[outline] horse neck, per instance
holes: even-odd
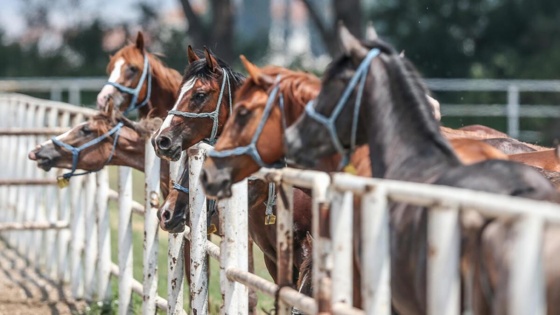
[[[374,88],[364,91],[364,99],[366,103],[362,108],[367,122],[366,126],[370,151],[370,157],[373,177],[398,179],[416,181],[427,181],[439,175],[447,168],[460,165],[459,161],[448,142],[440,134],[438,124],[430,111],[423,88],[418,88],[420,84],[414,73],[410,73],[406,68],[403,62],[394,57],[378,58],[372,64],[367,84]]]
[[[147,117],[151,110],[150,117],[157,117],[164,118],[169,110],[173,107],[180,84],[182,79],[180,74],[175,70],[164,66],[157,60],[150,58],[150,62],[152,70],[152,83],[150,100],[149,105],[151,106],[145,106],[139,109],[140,117]]]
[[[141,139],[135,143],[124,145],[119,145],[115,151],[111,164],[131,167],[144,173],[145,167],[145,141]]]

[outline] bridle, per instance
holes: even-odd
[[[63,187],[67,186],[71,177],[76,176],[84,175],[99,171],[111,161],[114,154],[120,133],[121,130],[124,125],[121,121],[118,124],[106,133],[78,147],[73,146],[65,143],[54,137],[51,139],[53,143],[59,146],[68,150],[72,153],[72,168],[70,172],[64,174],[58,178],[59,186]],[[81,173],[76,174],[77,165],[80,152],[90,147],[97,144],[114,135],[113,146],[110,154],[108,158],[101,168],[97,170],[93,171],[88,171]]]
[[[249,155],[260,167],[277,168],[285,167],[285,161],[280,161],[270,164],[265,163],[258,152],[256,145],[259,138],[270,115],[275,103],[275,100],[279,90],[279,84],[280,76],[278,76],[275,83],[274,87],[269,95],[264,111],[256,131],[248,145],[242,146],[227,150],[220,151],[212,150],[208,152],[208,156],[215,158],[223,158],[244,155]],[[283,118],[285,117],[284,112],[284,103],[282,94],[278,95],[279,105]],[[285,129],[285,124],[284,118],[282,122]]]
[[[326,128],[336,149],[343,157],[339,168],[341,169],[349,163],[350,157],[356,146],[357,129],[359,112],[365,84],[370,64],[380,53],[379,48],[373,48],[368,53],[357,69],[337,103],[329,118],[320,113],[316,112],[313,106],[314,101],[309,101],[304,110],[308,116]],[[338,137],[335,122],[348,100],[356,85],[358,85],[358,89],[354,106],[351,134],[351,141],[349,149],[344,148]]]
[[[131,88],[120,84],[115,82],[108,81],[104,84],[114,86],[118,90],[123,93],[132,95],[132,99],[128,108],[124,112],[125,115],[148,104],[151,95],[152,79],[150,68],[149,61],[147,54],[144,54],[144,65],[142,73],[139,82],[135,88]],[[141,90],[143,85],[147,79],[147,93],[145,99],[141,103],[137,103],[139,96]]]
[[[209,118],[213,120],[213,125],[210,137],[204,140],[211,145],[214,145],[217,139],[218,126],[219,120],[219,115],[224,92],[227,83],[229,102],[229,109],[232,114],[232,104],[230,76],[229,71],[223,68],[223,79],[221,87],[219,96],[215,110],[211,112],[197,113],[193,113],[184,111],[174,110],[170,110],[167,115],[175,115],[187,118]]]

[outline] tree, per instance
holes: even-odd
[[[320,13],[323,11],[313,0],[301,0],[305,6],[313,23],[316,27],[328,52],[332,57],[339,53],[339,48],[336,31],[338,22],[342,21],[353,34],[359,38],[361,38],[363,33],[362,29],[363,25],[362,19],[361,0],[331,0],[331,5],[334,16],[331,21],[326,21],[325,17]]]
[[[210,18],[205,17],[203,13],[197,13],[189,0],[179,0],[185,15],[188,21],[188,26],[187,33],[192,40],[193,47],[201,47],[206,46],[214,51],[218,55],[227,62],[231,62],[237,59],[234,50],[234,21],[235,9],[233,0],[209,0],[210,8]]]

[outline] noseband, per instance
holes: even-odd
[[[99,170],[101,169],[111,161],[114,154],[120,133],[121,130],[124,125],[121,121],[118,124],[106,133],[78,147],[73,146],[65,143],[59,140],[55,136],[51,139],[53,143],[68,150],[72,153],[72,168],[70,172],[64,174],[58,178],[59,186],[63,187],[67,186],[70,178],[74,176],[86,175],[97,171],[89,171],[77,174],[75,172],[77,168],[78,160],[80,152],[84,150],[101,142],[111,136],[115,135],[113,142],[113,146],[110,154],[107,160],[104,164]]]
[[[219,119],[219,115],[221,107],[222,100],[226,85],[227,84],[229,100],[229,109],[232,114],[232,108],[231,87],[228,70],[223,69],[223,79],[221,87],[219,96],[215,110],[211,112],[199,113],[192,113],[183,111],[175,110],[170,110],[167,115],[175,115],[187,118],[209,118],[213,120],[213,125],[210,137],[204,141],[208,142],[211,146],[215,144],[217,137]]]
[[[314,101],[310,101],[305,107],[305,111],[308,116],[326,128],[336,149],[343,157],[339,168],[346,166],[349,162],[350,156],[355,148],[356,144],[358,117],[366,79],[368,72],[370,63],[380,54],[380,50],[376,48],[370,50],[356,71],[336,105],[330,117],[327,117],[320,113],[316,112],[313,106]],[[349,149],[345,149],[338,137],[335,122],[348,100],[356,85],[358,85],[358,89],[355,102],[353,116],[351,134],[351,141]]]
[[[273,108],[279,89],[279,76],[276,80],[275,86],[269,95],[264,111],[263,115],[255,133],[249,145],[238,147],[232,149],[220,151],[212,150],[208,152],[208,156],[217,158],[234,157],[232,156],[249,155],[260,167],[277,168],[285,167],[285,161],[279,161],[272,164],[268,164],[263,161],[257,149],[256,145]],[[284,104],[283,97],[280,93],[279,98],[279,106],[282,113],[282,117],[284,117]],[[285,127],[285,123],[283,119],[283,127]]]
[[[139,82],[135,88],[131,88],[120,84],[115,82],[108,81],[104,84],[114,86],[118,90],[123,93],[132,95],[132,99],[128,108],[124,112],[125,115],[129,113],[134,110],[138,109],[144,106],[149,102],[151,94],[152,77],[151,76],[149,61],[147,54],[144,54],[144,64],[143,71],[140,78]],[[141,103],[137,103],[139,96],[139,94],[146,79],[147,79],[147,93],[145,99]]]

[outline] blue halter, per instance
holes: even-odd
[[[212,150],[208,152],[208,156],[213,157],[220,158],[244,155],[247,154],[261,167],[276,168],[280,168],[285,166],[285,162],[279,161],[272,164],[268,164],[263,161],[257,149],[256,145],[273,108],[279,89],[279,85],[278,84],[279,78],[277,78],[275,86],[271,92],[266,103],[263,115],[255,133],[249,145],[238,147],[232,149],[221,151]],[[279,106],[284,118],[284,104],[283,97],[280,93],[279,98]]]
[[[332,142],[337,150],[343,157],[340,167],[341,168],[345,166],[349,163],[350,156],[355,148],[356,144],[357,129],[359,110],[361,105],[361,101],[370,64],[374,58],[380,54],[380,50],[376,48],[370,50],[356,71],[335,107],[330,117],[327,117],[320,113],[316,112],[313,106],[313,101],[311,101],[306,105],[305,110],[307,115],[325,127],[328,131],[331,137]],[[349,149],[345,149],[339,139],[336,128],[335,123],[342,110],[348,101],[348,99],[358,83],[359,80],[359,83],[357,95],[354,107],[351,135],[351,143]]]
[[[229,109],[232,114],[232,108],[231,87],[228,70],[223,69],[223,79],[221,87],[219,96],[215,110],[211,112],[197,113],[193,113],[182,111],[174,110],[170,110],[167,115],[174,115],[181,116],[187,118],[209,118],[213,120],[213,125],[210,137],[206,140],[210,145],[214,145],[216,141],[218,129],[219,116],[222,100],[226,85],[227,82],[229,101]]]
[[[113,135],[115,135],[113,142],[113,146],[110,154],[104,166],[111,161],[118,141],[119,135],[121,130],[124,125],[121,121],[116,126],[106,133],[76,148],[59,140],[55,136],[51,139],[53,143],[68,150],[72,153],[72,167],[71,171],[62,175],[62,179],[69,180],[72,176],[87,175],[96,171],[89,171],[77,174],[75,172],[77,168],[78,160],[80,152],[103,141],[104,140]]]
[[[148,56],[144,53],[144,64],[143,71],[137,86],[134,89],[120,84],[119,83],[107,81],[104,85],[109,85],[113,86],[121,92],[126,93],[132,95],[132,99],[128,108],[124,112],[125,115],[148,104],[151,94],[151,86],[152,80]],[[146,79],[147,79],[147,93],[145,99],[141,103],[137,103],[139,96],[139,94]]]

